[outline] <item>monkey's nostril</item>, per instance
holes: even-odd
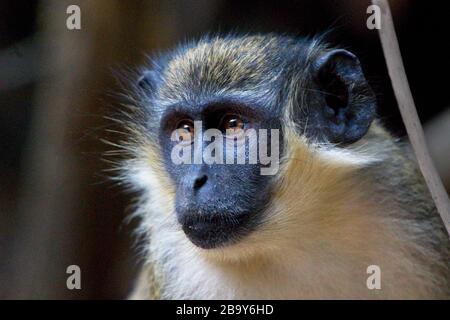
[[[198,177],[194,180],[193,187],[194,189],[198,189],[202,187],[206,182],[208,178],[207,177],[204,173],[203,175],[202,175]]]

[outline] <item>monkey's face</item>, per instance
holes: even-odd
[[[159,62],[141,78],[140,84],[145,94],[140,130],[146,130],[146,135],[158,148],[154,152],[162,155],[163,171],[174,188],[173,206],[175,219],[189,240],[197,246],[206,249],[224,247],[244,241],[252,234],[257,233],[273,222],[270,212],[280,198],[280,182],[290,177],[283,176],[290,170],[278,170],[280,163],[286,165],[292,160],[285,156],[289,147],[285,132],[295,132],[296,138],[311,138],[322,143],[335,142],[345,144],[358,140],[368,130],[374,111],[374,103],[362,104],[362,93],[369,92],[356,59],[353,55],[342,50],[320,52],[292,39],[253,37],[232,39],[213,39],[175,52]],[[299,179],[295,185],[303,185]]]
[[[236,242],[253,230],[257,228],[261,220],[261,213],[267,205],[271,197],[271,181],[274,175],[265,175],[260,173],[278,164],[272,163],[261,164],[257,146],[264,140],[259,136],[259,132],[267,132],[267,151],[275,163],[279,161],[279,140],[272,136],[274,131],[279,138],[280,123],[275,116],[258,107],[221,99],[221,100],[189,105],[185,103],[167,107],[161,119],[159,134],[159,142],[163,152],[165,168],[176,187],[175,204],[176,218],[188,238],[197,246],[207,249],[222,246]],[[178,158],[181,154],[184,158],[184,163],[180,163]]]

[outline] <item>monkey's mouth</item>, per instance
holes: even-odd
[[[236,242],[251,231],[249,223],[250,214],[239,214],[241,215],[231,217],[227,216],[211,217],[207,218],[199,216],[190,216],[180,220],[183,231],[191,242],[198,247],[205,249],[211,249],[225,246]]]

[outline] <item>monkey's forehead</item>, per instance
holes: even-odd
[[[159,89],[160,98],[176,99],[188,92],[195,94],[200,94],[206,91],[224,91],[229,90],[250,91],[259,90],[264,91],[271,86],[273,81],[277,80],[283,70],[287,60],[280,57],[290,47],[295,51],[296,43],[293,39],[267,35],[243,37],[218,37],[201,40],[194,45],[177,50],[168,60],[162,72],[163,83]]]

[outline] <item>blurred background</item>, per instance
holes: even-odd
[[[137,222],[128,223],[125,218],[131,213],[128,205],[132,196],[108,180],[106,170],[110,164],[101,161],[102,154],[111,148],[101,142],[101,138],[113,139],[105,130],[111,124],[105,117],[118,102],[117,95],[120,91],[114,79],[115,72],[124,68],[135,68],[145,62],[145,55],[160,52],[181,41],[194,38],[207,32],[279,32],[302,36],[314,35],[331,29],[328,39],[332,44],[347,48],[359,56],[368,79],[378,96],[379,112],[383,122],[401,139],[405,133],[393,94],[376,30],[368,30],[366,26],[368,0],[293,0],[289,1],[195,0],[174,1],[166,0],[45,0],[39,1],[17,0],[0,0],[0,299],[122,299],[129,293],[141,261],[134,246],[133,230]],[[390,0],[406,69],[420,117],[425,126],[427,139],[435,162],[448,190],[450,186],[450,102],[449,88],[450,60],[448,12],[441,1]],[[82,290],[66,289],[66,267],[73,264],[80,266],[82,273]],[[67,30],[67,6],[77,4],[81,10],[81,30]]]

